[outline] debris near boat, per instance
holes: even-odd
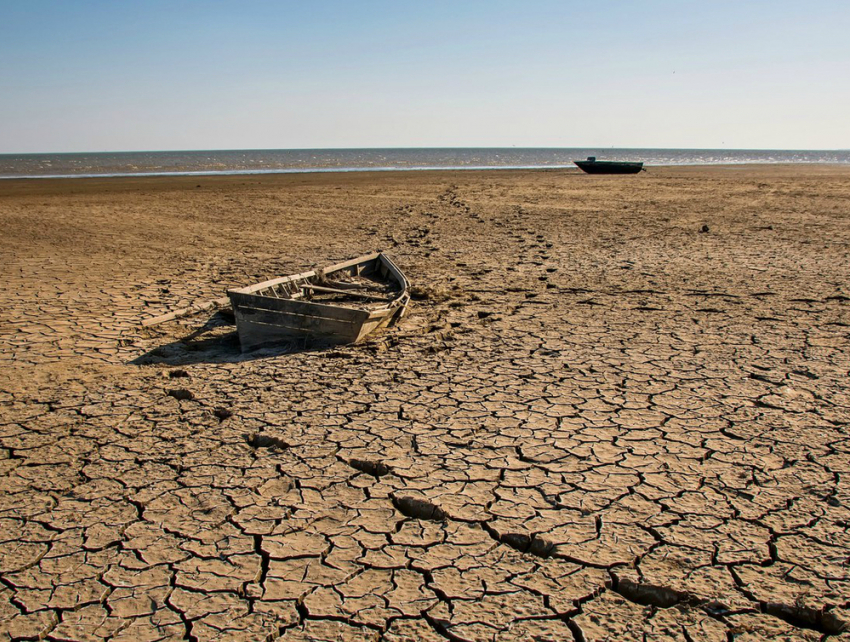
[[[142,320],[141,325],[144,327],[149,327],[161,324],[166,322],[193,315],[198,313],[215,309],[219,309],[229,304],[229,299],[225,297],[219,299],[197,304],[154,317]]]
[[[410,299],[408,280],[388,256],[380,251],[325,268],[278,278],[242,288],[227,290],[235,317],[242,352],[301,340],[315,344],[341,344],[357,342],[378,329],[396,323],[404,314]]]

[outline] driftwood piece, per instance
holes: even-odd
[[[229,297],[224,297],[213,301],[209,301],[173,311],[169,313],[148,319],[143,320],[141,323],[143,327],[149,327],[190,315],[206,311],[214,308],[227,306],[229,303]]]

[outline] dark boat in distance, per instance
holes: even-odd
[[[595,157],[589,157],[584,161],[573,161],[580,169],[589,174],[636,174],[643,170],[643,162],[605,161],[597,161]]]

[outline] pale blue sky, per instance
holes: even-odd
[[[548,147],[692,147],[830,149],[850,147],[850,0],[688,0],[402,1],[109,0],[0,0],[0,153],[251,148],[536,146]]]

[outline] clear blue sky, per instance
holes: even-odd
[[[0,153],[180,149],[467,146],[789,148],[827,149],[850,148],[850,0],[529,0],[381,1],[59,0],[0,0]]]

